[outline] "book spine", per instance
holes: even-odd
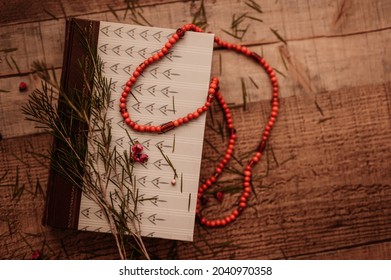
[[[47,197],[43,219],[43,224],[57,228],[77,229],[78,225],[81,195],[82,193],[81,186],[82,182],[76,184],[71,182],[61,174],[53,164],[54,160],[61,162],[62,155],[67,146],[61,141],[58,138],[54,137],[52,160],[49,176],[47,193]],[[69,97],[74,98],[70,95],[78,94],[85,95],[85,79],[83,74],[86,69],[82,69],[81,65],[89,65],[80,63],[88,59],[86,47],[83,43],[86,38],[90,46],[96,50],[96,46],[99,34],[99,22],[72,18],[67,20],[64,53],[61,80],[61,91]],[[87,147],[87,134],[81,132],[85,131],[86,124],[72,118],[72,109],[67,106],[64,96],[60,94],[58,105],[58,112],[63,123],[67,124],[70,134],[78,135],[78,141],[83,142],[82,146]],[[80,96],[76,97],[80,100]],[[90,85],[92,86],[92,80]]]

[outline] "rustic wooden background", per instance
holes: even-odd
[[[112,236],[104,234],[55,230],[41,226],[48,170],[30,151],[43,152],[51,148],[51,138],[25,120],[20,109],[33,89],[40,86],[40,80],[31,69],[33,61],[43,61],[60,76],[64,46],[65,18],[72,16],[91,19],[146,24],[163,27],[176,28],[195,19],[208,22],[207,30],[212,31],[224,39],[246,45],[260,53],[279,71],[278,77],[281,84],[281,112],[266,153],[256,171],[254,186],[256,193],[250,200],[251,205],[236,223],[224,228],[206,230],[197,224],[193,243],[151,239],[145,240],[152,258],[207,259],[391,259],[391,2],[387,0],[290,0],[164,1],[154,0],[140,1],[133,13],[127,8],[126,1],[97,1],[43,0],[39,1],[1,0],[0,8],[0,259],[30,259],[33,250],[39,250],[46,259],[114,259],[118,257]],[[246,154],[257,146],[257,140],[269,109],[269,87],[265,76],[254,63],[226,51],[216,50],[213,61],[213,73],[221,77],[223,95],[237,106],[233,111],[240,139],[235,155],[246,162]],[[223,139],[214,131],[212,119],[208,115],[209,126],[206,132],[202,177],[208,176],[212,165],[210,158],[217,158]],[[233,198],[227,194],[221,206],[211,197],[210,213],[216,214],[229,208]],[[229,175],[224,180],[240,184],[240,175]],[[27,92],[18,92],[20,81],[28,84]],[[239,35],[240,39],[234,38],[223,30]],[[261,7],[262,13],[253,8],[256,2]],[[243,84],[247,95],[244,107]],[[239,31],[248,28],[246,33]]]

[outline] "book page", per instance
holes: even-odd
[[[133,178],[124,178],[138,189],[137,213],[140,223],[142,236],[192,241],[193,237],[195,215],[205,124],[205,113],[195,120],[162,134],[136,132],[126,125],[119,111],[119,102],[124,86],[137,66],[164,46],[175,30],[104,22],[100,22],[100,28],[98,44],[98,55],[104,60],[104,76],[112,81],[112,93],[108,117],[112,127],[113,143],[121,155],[124,151],[131,152],[131,144],[126,129],[132,140],[143,145],[143,152],[150,156],[146,164],[134,163]],[[167,55],[158,62],[147,67],[131,90],[136,99],[130,95],[127,100],[127,107],[132,120],[143,125],[159,125],[186,115],[204,105],[208,92],[210,77],[214,35],[202,33],[186,32],[185,36],[173,47]],[[82,230],[108,232],[109,230],[101,209],[93,202],[82,196],[78,229]],[[175,177],[176,184],[171,183]],[[169,159],[171,166],[165,157]]]

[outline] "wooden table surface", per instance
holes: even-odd
[[[30,259],[33,250],[38,250],[48,259],[115,259],[119,257],[112,236],[107,234],[57,230],[44,227],[41,223],[48,173],[47,162],[43,162],[29,152],[44,152],[51,148],[52,138],[23,118],[20,107],[27,102],[30,92],[42,83],[32,69],[33,62],[42,61],[60,77],[64,46],[65,18],[74,17],[175,28],[194,19],[208,24],[206,29],[226,40],[243,44],[263,55],[277,71],[281,87],[281,112],[265,154],[255,171],[254,189],[256,194],[251,196],[250,206],[237,221],[227,227],[207,230],[196,224],[194,243],[145,238],[145,242],[152,258],[205,259],[391,259],[391,0],[291,0],[163,1],[155,0],[139,1],[134,10],[127,9],[126,1],[86,1],[52,0],[30,1],[13,0],[0,3],[0,259]],[[222,91],[230,103],[236,104],[233,115],[238,128],[239,143],[234,155],[239,159],[232,168],[246,162],[246,154],[255,149],[270,108],[268,83],[265,74],[253,63],[238,55],[222,50],[215,50],[213,60],[213,74],[221,77]],[[208,176],[212,169],[210,158],[218,158],[222,140],[211,124],[206,130],[202,177]],[[221,205],[212,199],[211,212],[215,214],[229,209],[234,198],[227,194]],[[240,175],[230,175],[225,178],[233,184],[240,182]],[[28,91],[19,92],[19,82],[28,83]],[[227,33],[236,33],[238,39]],[[207,121],[213,123],[209,114]],[[243,88],[247,91],[244,99]]]

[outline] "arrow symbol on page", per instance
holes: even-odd
[[[134,46],[130,47],[124,51],[130,56],[133,57],[133,50]]]
[[[151,114],[153,114],[153,109],[154,103],[151,104],[145,107],[146,110]]]
[[[155,96],[156,86],[156,85],[150,87],[146,90],[152,95]]]
[[[120,49],[121,45],[117,45],[119,46],[114,46],[116,47],[112,48],[112,50],[115,54],[120,55]]]
[[[121,34],[122,30],[123,27],[121,27],[115,30],[114,29],[114,33],[119,37],[122,38]]]
[[[121,147],[123,147],[123,145],[124,137],[122,137],[118,139],[114,142]]]
[[[127,32],[128,36],[129,36],[133,39],[135,39],[134,36],[135,32],[135,28],[132,29]]]
[[[146,49],[148,48],[142,48],[144,49],[140,49],[138,52],[138,53],[141,57],[146,58],[145,56],[146,54]]]
[[[146,187],[146,184],[145,186],[147,176],[144,176],[138,179],[137,180],[138,183],[144,187]]]
[[[129,75],[133,75],[132,74],[131,70],[132,64],[125,66],[123,69],[124,72]]]
[[[107,36],[110,36],[108,35],[109,29],[110,26],[108,26],[103,28],[102,27],[101,32]]]
[[[161,39],[161,35],[162,31],[160,31],[152,35],[157,41],[161,42],[160,39]]]
[[[139,34],[143,39],[146,39],[144,40],[148,41],[147,36],[148,38],[148,31],[150,30],[146,30],[142,32]]]
[[[157,78],[157,69],[160,67],[156,67],[152,69],[148,72],[154,77]]]
[[[160,111],[165,115],[167,115],[167,109],[168,105],[167,105],[160,107],[159,110]]]
[[[103,44],[105,45],[101,45],[99,48],[100,51],[106,54],[107,54],[107,45],[109,44]]]
[[[140,104],[142,103],[139,102],[133,105],[132,106],[133,109],[140,113],[141,113],[140,110]]]
[[[89,216],[90,212],[90,208],[91,207],[87,208],[80,212],[87,218],[91,218]]]
[[[138,85],[132,89],[134,90],[140,94],[142,94],[142,88],[143,84],[139,84],[141,85]]]
[[[110,68],[114,73],[118,74],[118,71],[117,73],[119,63],[112,65]]]
[[[148,150],[149,150],[150,144],[151,139],[149,139],[141,143],[145,149],[146,148]],[[147,125],[149,124],[144,124]]]
[[[165,76],[169,79],[171,79],[172,76],[180,76],[180,74],[176,73],[172,73],[171,70],[173,69],[169,69],[163,72],[164,77]]]
[[[137,201],[139,203],[142,205],[144,205],[143,201],[144,203],[144,195],[146,194],[142,194],[138,196]]]

